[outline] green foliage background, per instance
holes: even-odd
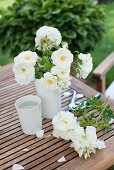
[[[101,6],[96,5],[96,1],[90,0],[17,0],[14,4],[5,11],[2,12],[2,16],[0,20],[0,33],[2,49],[7,50],[14,56],[21,52],[23,50],[28,50],[26,49],[34,50],[34,43],[35,33],[37,29],[44,25],[53,26],[58,28],[61,32],[63,37],[63,41],[67,41],[69,43],[72,50],[78,50],[82,52],[87,52],[94,48],[96,42],[100,39],[101,35],[104,30],[104,17],[103,10]]]
[[[98,0],[98,2],[102,4],[105,3],[109,3],[114,2],[114,0]]]

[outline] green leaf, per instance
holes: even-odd
[[[109,130],[110,128],[111,130],[111,124],[110,126],[109,121],[112,119],[110,118],[114,118],[114,113],[109,104],[108,101],[102,101],[94,97],[92,97],[92,99],[87,97],[86,100],[89,104],[87,108],[82,109],[83,104],[83,102],[80,106],[76,107],[74,111],[73,112],[74,115],[78,117],[79,118],[77,118],[80,123],[80,125],[84,127],[89,126],[94,126],[98,129],[103,130],[105,132]],[[91,111],[93,112],[90,112]]]
[[[63,32],[62,34],[63,36],[70,39],[75,39],[77,35],[75,31],[70,31],[70,30],[66,32]]]

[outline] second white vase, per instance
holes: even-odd
[[[48,90],[46,89],[41,82],[41,80],[40,79],[36,79],[35,82],[37,93],[37,95],[41,98],[41,102],[42,114],[44,118],[54,119],[53,118],[56,114],[57,116],[57,114],[61,109],[61,91],[59,90],[52,90],[54,91]]]

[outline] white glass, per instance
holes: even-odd
[[[58,111],[59,113],[61,109],[61,91],[59,90],[48,90],[42,85],[44,84],[42,84],[40,79],[36,79],[35,83],[37,92],[37,94],[41,99],[42,117],[43,116],[45,118],[53,119],[54,116],[57,115]]]
[[[31,135],[36,134],[37,131],[42,129],[42,123],[41,106],[41,100],[38,96],[33,95],[29,95],[22,97],[16,100],[15,105],[19,118],[22,129],[25,134]]]

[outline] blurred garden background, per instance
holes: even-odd
[[[36,30],[40,27],[44,25],[53,26],[58,28],[61,32],[63,37],[63,41],[67,41],[70,45],[71,51],[78,51],[87,53],[91,52],[93,58],[94,68],[103,61],[103,59],[109,55],[114,49],[114,0],[99,0],[97,5],[95,0],[34,0],[0,0],[0,66],[2,66],[13,62],[13,58],[19,53],[24,50],[31,49],[29,50],[34,50],[34,39]],[[114,78],[114,66],[107,76],[107,87]],[[88,78],[90,82],[93,82],[92,73]]]

